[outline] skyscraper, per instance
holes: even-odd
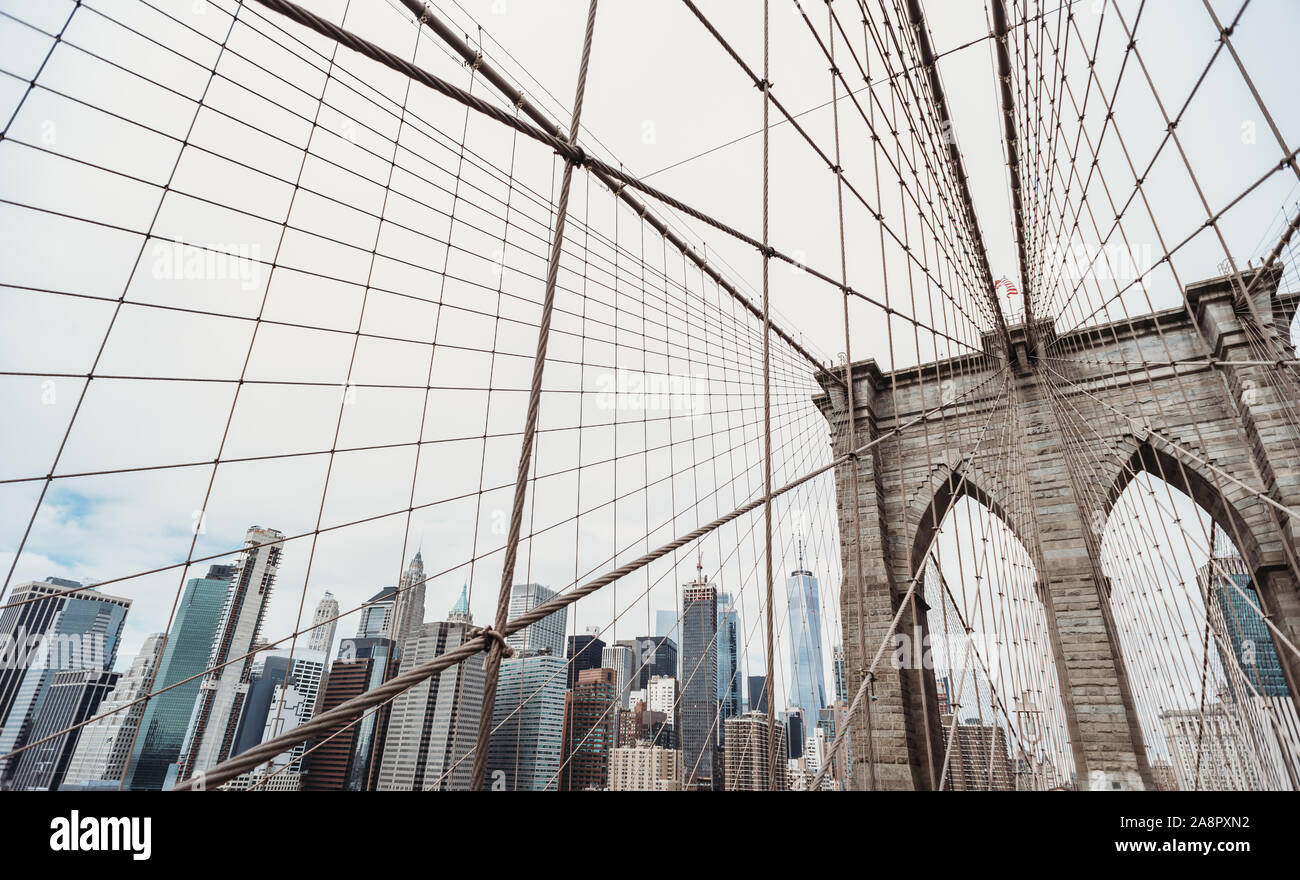
[[[59,787],[82,730],[77,728],[61,735],[55,735],[92,717],[107,694],[116,684],[120,674],[100,669],[62,670],[55,675],[49,687],[47,696],[32,726],[30,741],[33,745],[19,755],[14,765],[13,789],[18,790],[53,790]]]
[[[541,620],[507,637],[507,644],[515,650],[517,654],[526,655],[549,654],[558,658],[564,656],[567,608],[563,608]],[[558,594],[554,591],[537,583],[512,585],[508,615],[509,619],[513,619],[552,599]]]
[[[718,598],[718,667],[717,694],[719,709],[717,728],[720,746],[725,743],[725,719],[741,713],[741,676],[739,666],[739,619],[732,597],[729,593],[719,593]]]
[[[808,723],[803,714],[803,710],[797,706],[791,706],[783,715],[787,733],[787,743],[788,757],[792,760],[796,760],[802,757],[805,737],[808,729]]]
[[[146,693],[164,643],[164,634],[155,632],[146,638],[140,651],[112,690],[99,705],[97,713],[105,716],[82,728],[60,787],[65,790],[75,789],[118,788],[127,767],[133,742],[145,707],[136,701]]]
[[[490,790],[533,791],[557,790],[560,770],[566,696],[566,661],[560,654],[546,654],[515,656],[502,661],[494,710],[487,768],[487,784]]]
[[[337,626],[340,607],[332,593],[327,591],[317,605],[313,615],[312,627],[307,643],[308,649],[325,654],[327,658],[331,651]]]
[[[615,670],[601,667],[580,671],[575,688],[569,692],[566,700],[562,752],[564,759],[560,773],[559,790],[566,792],[607,788],[610,753],[615,745],[616,725],[617,682]]]
[[[567,689],[572,690],[576,686],[578,674],[585,669],[600,668],[605,646],[605,642],[599,638],[600,628],[592,627],[583,635],[568,636],[566,656],[569,662]]]
[[[678,615],[676,609],[668,610],[661,609],[655,612],[655,635],[659,637],[670,637],[680,641],[680,634],[678,630]]]
[[[398,646],[399,651],[406,640],[417,632],[424,622],[426,600],[425,577],[421,552],[417,550],[400,579],[393,612],[393,631],[382,635],[393,639]]]
[[[1210,621],[1219,637],[1215,641],[1227,675],[1228,691],[1234,698],[1240,700],[1257,694],[1262,697],[1289,697],[1290,693],[1275,645],[1260,610],[1262,605],[1241,556],[1218,556],[1197,571],[1197,581],[1209,608]],[[1244,680],[1239,687],[1233,672],[1234,666]],[[1231,655],[1225,650],[1224,641],[1231,647]]]
[[[669,725],[676,727],[678,723],[677,718],[679,710],[678,685],[677,679],[672,676],[653,676],[648,684],[647,690],[647,706],[652,711],[664,714]]]
[[[786,773],[786,730],[781,721],[775,720],[769,734],[767,714],[753,711],[727,719],[725,775],[727,791],[752,791],[785,790],[787,786]],[[774,739],[776,750],[776,775],[772,775],[770,749]]]
[[[33,581],[19,584],[14,587],[9,599],[7,608],[0,612],[0,729],[6,723],[21,683],[31,665],[30,655],[38,650],[52,622],[62,606],[62,593],[69,590],[77,590],[82,586],[79,582],[50,576],[43,581]]]
[[[607,647],[602,651],[601,666],[615,671],[618,704],[622,708],[627,708],[629,695],[635,682],[637,669],[635,643],[622,642]]]
[[[288,676],[289,662],[287,652],[273,652],[268,651],[257,654],[249,679],[248,688],[231,753],[232,757],[242,753],[261,743],[265,732],[267,718],[280,687]]]
[[[204,578],[193,578],[188,581],[176,610],[155,675],[152,689],[156,694],[146,702],[132,750],[126,787],[137,790],[162,788],[170,766],[177,762],[201,684],[200,674],[205,670],[225,602],[238,568],[230,565],[211,565]]]
[[[360,791],[373,789],[391,704],[387,704],[367,714],[354,723],[343,723],[325,732],[313,741],[313,748],[306,754],[301,791]],[[340,657],[332,664],[320,705],[320,712],[329,711],[344,702],[380,685],[396,672],[392,639],[383,638],[345,639],[340,646]]]
[[[685,790],[714,789],[722,780],[717,777],[717,736],[714,727],[718,710],[717,693],[718,664],[717,649],[718,602],[716,589],[703,576],[702,561],[697,563],[697,579],[683,586],[680,725],[679,739],[683,752]]]
[[[640,636],[635,640],[638,670],[636,689],[645,690],[650,679],[656,676],[666,676],[676,678],[678,674],[678,650],[677,643],[673,638],[664,635]]]
[[[849,703],[846,665],[844,649],[842,645],[837,644],[832,647],[832,657],[835,701],[843,703]]]
[[[1257,758],[1222,703],[1210,703],[1203,709],[1172,710],[1161,712],[1159,718],[1166,742],[1171,752],[1173,769],[1179,789],[1183,791],[1248,791],[1262,788]]]
[[[802,709],[804,720],[813,723],[819,716],[820,710],[827,705],[821,639],[821,621],[818,580],[804,567],[803,548],[800,541],[798,553],[798,569],[792,572],[787,581],[789,624],[791,636],[791,687],[790,702]]]
[[[397,587],[386,587],[370,598],[361,610],[355,638],[392,638],[392,614],[397,592]]]
[[[404,641],[416,632],[422,624],[425,613],[425,575],[421,553],[417,551],[400,578],[398,587],[385,587],[372,596],[361,610],[355,638],[391,638],[399,655]]]
[[[956,737],[950,752],[947,785],[950,791],[1012,791],[1015,786],[1006,733],[999,724],[980,724],[976,719],[965,719],[953,726],[951,716],[941,716],[945,749],[950,738]]]
[[[767,688],[765,675],[748,677],[748,711],[766,713],[768,704]]]
[[[203,678],[179,762],[177,779],[185,779],[229,758],[247,689],[253,658],[246,657],[258,636],[282,555],[281,532],[254,526],[249,528],[208,661],[209,673]]]
[[[302,648],[292,652],[278,652],[286,662],[286,674],[273,686],[259,743],[264,742],[282,734],[310,720],[314,712],[326,666],[325,652]],[[252,786],[274,790],[298,790],[302,771],[302,756],[306,749],[305,742],[274,757],[264,766],[257,768],[250,777]]]
[[[656,746],[645,741],[615,748],[611,751],[609,786],[610,791],[678,791],[681,787],[682,765],[680,750]]]
[[[29,616],[19,615],[9,619],[43,620],[44,632],[33,642],[29,634],[23,642],[11,641],[6,647],[9,662],[19,662],[22,666],[4,683],[15,689],[12,698],[7,698],[8,710],[0,731],[0,755],[6,755],[33,741],[33,728],[44,706],[55,678],[61,672],[109,672],[114,665],[122,628],[132,600],[106,595],[91,587],[67,594],[60,591],[81,587],[76,582],[44,582],[15,589],[14,600],[35,599],[31,604],[42,607]],[[0,758],[0,780],[11,779],[16,767],[15,757],[6,759]],[[54,609],[52,616],[44,618],[50,607]]]
[[[468,790],[472,771],[472,751],[475,745],[483,696],[485,674],[481,658],[473,657],[435,674],[393,699],[378,782],[378,790]],[[402,652],[399,674],[461,646],[470,638],[469,631],[473,626],[465,589],[446,621],[425,623],[407,641]]]
[[[671,729],[667,724],[667,713],[651,711],[643,698],[633,701],[629,709],[617,711],[616,745],[629,745],[641,741],[654,741],[658,738],[657,746],[671,747]]]

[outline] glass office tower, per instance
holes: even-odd
[[[718,606],[717,648],[718,656],[717,698],[719,705],[719,718],[716,727],[720,744],[724,744],[725,720],[738,715],[742,712],[741,677],[739,667],[739,650],[740,628],[739,619],[732,596],[728,593],[719,593],[717,598]]]
[[[177,761],[201,682],[201,677],[196,677],[205,670],[226,597],[237,568],[231,565],[211,565],[205,577],[190,579],[187,583],[176,612],[156,673],[153,690],[158,693],[147,702],[130,760],[126,788],[161,790],[170,765]]]
[[[803,550],[800,544],[797,569],[791,573],[787,583],[791,651],[790,704],[803,710],[803,718],[814,723],[826,705],[826,695],[821,637],[821,619],[818,582],[815,576],[804,567]]]

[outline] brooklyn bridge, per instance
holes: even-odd
[[[542,4],[502,0],[0,0],[0,567],[0,788],[19,790],[1295,790],[1300,787],[1300,372],[1297,350],[1300,109],[1290,68],[1300,17],[1289,3],[1131,0],[867,0]]]

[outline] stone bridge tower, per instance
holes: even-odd
[[[883,374],[871,359],[847,367],[854,388],[856,439],[850,446],[846,391],[841,382],[824,374],[818,404],[831,427],[838,455],[877,441],[836,473],[844,577],[840,601],[849,695],[856,692],[952,501],[969,494],[1000,515],[1034,560],[1080,788],[1151,788],[1151,772],[1099,560],[1101,524],[1134,474],[1149,471],[1195,499],[1236,542],[1257,584],[1266,615],[1294,642],[1300,642],[1300,523],[1244,487],[1261,487],[1278,504],[1300,512],[1300,438],[1283,407],[1298,394],[1294,381],[1263,365],[1249,345],[1253,333],[1272,332],[1292,358],[1289,330],[1299,294],[1277,294],[1277,272],[1255,284],[1252,311],[1237,300],[1227,276],[1188,287],[1185,306],[1108,324],[1085,326],[1058,337],[1051,321],[1011,328],[1012,353],[993,335],[982,352]],[[875,669],[869,712],[860,709],[850,723],[854,787],[888,790],[936,788],[944,753],[934,670],[893,669],[888,649]],[[924,633],[924,603],[914,599],[901,613],[899,633]],[[1300,694],[1300,665],[1292,651],[1279,650],[1292,696]],[[1105,511],[1084,499],[1083,480],[1092,498],[1105,497]],[[1078,429],[1062,422],[1086,424],[1085,443]],[[980,431],[993,418],[1001,430]]]

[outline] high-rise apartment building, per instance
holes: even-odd
[[[230,757],[251,673],[252,658],[247,656],[258,636],[281,560],[283,535],[277,530],[253,526],[247,531],[242,551],[207,663],[210,672],[200,682],[198,697],[178,763],[177,779],[186,779]]]
[[[615,747],[610,754],[609,789],[613,791],[677,791],[681,789],[682,769],[681,752],[676,749],[660,747],[643,741],[632,745]]]
[[[646,690],[648,707],[651,711],[661,713],[665,716],[666,723],[675,728],[679,726],[679,691],[677,679],[673,676],[655,676],[650,679]]]
[[[1167,745],[1171,752],[1173,770],[1180,791],[1250,791],[1262,788],[1257,758],[1230,716],[1227,707],[1220,703],[1207,704],[1203,712],[1197,709],[1171,710],[1160,713],[1160,721]]]
[[[607,788],[610,753],[616,743],[616,717],[618,696],[617,673],[613,669],[601,667],[580,671],[576,687],[567,694],[565,712],[562,753],[564,757],[560,773],[559,789],[563,791],[600,790]]]
[[[973,719],[963,720],[954,726],[950,716],[940,716],[945,750],[949,741],[955,737],[955,741],[949,751],[948,788],[955,791],[1015,791],[1015,782],[1005,730],[998,724],[982,724]]]
[[[603,649],[601,666],[615,671],[619,707],[627,709],[630,693],[636,680],[637,665],[635,643],[617,643]]]

